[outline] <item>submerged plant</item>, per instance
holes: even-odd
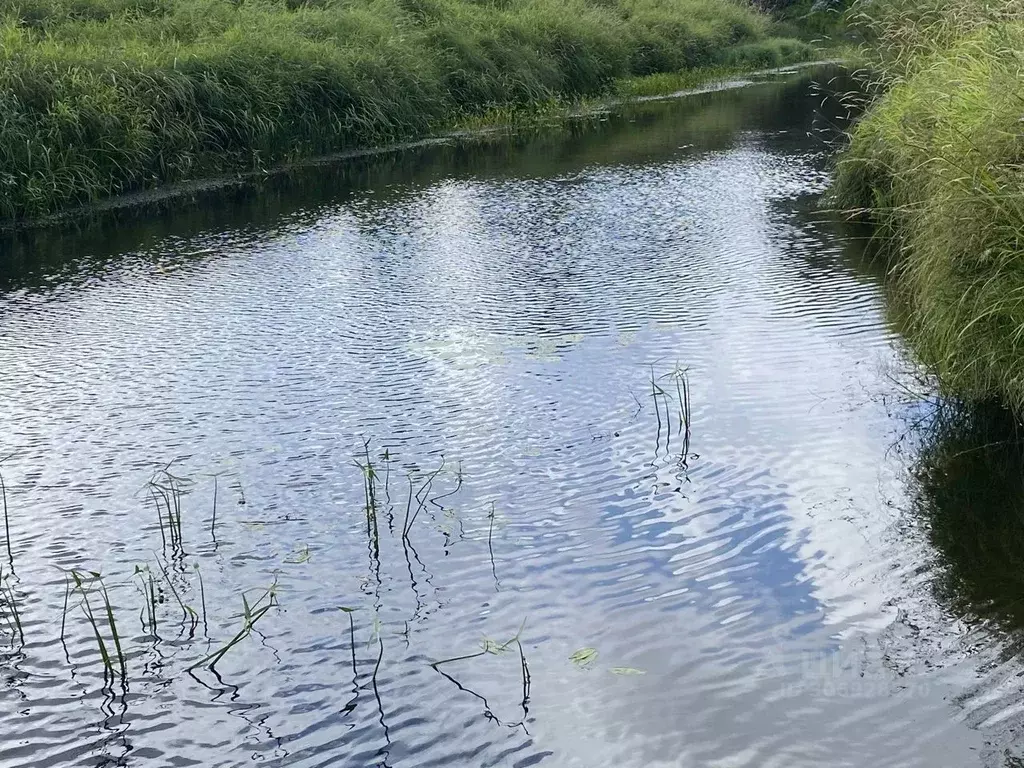
[[[303,545],[287,557],[286,557],[284,562],[290,564],[304,564],[310,561],[311,557],[311,553],[308,545]]]
[[[219,661],[234,647],[243,641],[253,630],[258,621],[264,617],[269,611],[279,605],[277,598],[277,581],[276,576],[273,583],[267,588],[251,604],[245,592],[242,596],[243,606],[242,625],[238,632],[219,649],[188,667],[188,672],[203,666],[213,670]]]
[[[599,655],[597,649],[590,647],[585,647],[577,650],[568,658],[577,668],[586,668],[593,664]]]

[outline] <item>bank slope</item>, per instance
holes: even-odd
[[[1024,2],[893,0],[886,4],[865,2],[856,9],[866,16],[886,90],[853,131],[851,147],[839,163],[833,198],[839,206],[867,211],[880,223],[894,253],[894,275],[914,346],[950,394],[969,400],[999,400],[1024,413],[1024,79]]]
[[[724,64],[771,65],[810,56],[809,45],[773,40],[773,21],[740,0],[314,0],[298,4],[292,0],[0,0],[0,221],[36,217],[120,193],[237,170],[262,169],[304,157],[425,135],[461,118],[492,109],[603,93],[617,78]]]

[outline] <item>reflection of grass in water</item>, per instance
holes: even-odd
[[[433,662],[429,665],[443,677],[456,686],[459,690],[471,695],[483,703],[485,717],[499,724],[513,729],[521,727],[525,729],[526,723],[529,713],[529,705],[532,680],[524,649],[521,642],[521,637],[525,627],[525,618],[515,635],[503,643],[499,643],[489,638],[482,638],[481,649],[476,652],[448,658]],[[522,685],[522,697],[520,703],[522,710],[522,717],[518,722],[504,723],[495,715],[487,698],[478,692],[466,686],[452,675],[440,668],[457,662],[467,661],[490,655],[499,656],[507,652],[514,643],[519,653]]]
[[[409,479],[410,493],[406,510],[405,519],[403,523],[402,535],[404,539],[408,539],[409,534],[420,512],[426,505],[428,501],[435,501],[446,496],[452,495],[451,493],[431,499],[429,495],[435,480],[445,467],[445,460],[442,455],[439,467],[428,475],[417,490],[413,491],[413,481],[411,475]],[[456,491],[461,488],[462,481],[461,464],[458,476],[458,486]],[[412,503],[415,499],[416,509],[412,511]]]
[[[198,616],[196,612],[192,607],[185,603],[178,590],[175,586],[171,575],[163,564],[158,558],[157,563],[163,576],[164,581],[182,612],[183,616],[183,621],[189,621],[189,637],[192,637],[198,622]]]
[[[7,622],[12,632],[16,634],[23,645],[24,643],[24,633],[19,610],[17,603],[17,598],[13,587],[10,583],[10,574],[6,574],[0,584],[0,607],[4,608],[3,617]]]
[[[493,534],[496,512],[494,503],[492,501],[488,515],[488,549],[492,573],[496,588],[500,589],[500,583],[498,579],[494,558],[493,545]]]
[[[277,581],[275,577],[274,582],[260,594],[256,600],[250,603],[246,594],[242,594],[243,605],[242,626],[236,634],[220,648],[187,668],[190,672],[200,667],[214,669],[219,661],[234,647],[243,641],[253,630],[258,621],[264,617],[269,611],[278,605],[277,596]]]
[[[966,411],[945,413],[937,420],[923,450],[915,472],[919,516],[927,523],[928,534],[945,568],[936,586],[939,598],[961,617],[991,622],[1006,629],[1024,629],[1024,435],[1005,411],[992,407],[978,407]]]

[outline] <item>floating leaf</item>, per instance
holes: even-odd
[[[569,658],[577,667],[584,668],[592,664],[598,658],[598,652],[595,648],[589,647],[584,647],[574,652]]]
[[[375,614],[373,620],[371,636],[367,643],[367,646],[373,645],[381,636],[382,623],[378,614]]]
[[[500,644],[493,640],[485,637],[482,641],[482,648],[483,652],[495,655],[506,652],[508,643],[504,644]]]
[[[285,562],[289,564],[303,564],[309,561],[311,557],[311,554],[308,545],[306,545],[292,553],[289,557],[285,559]]]
[[[614,667],[610,669],[611,673],[624,676],[645,675],[647,670],[629,667]]]

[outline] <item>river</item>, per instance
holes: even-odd
[[[865,255],[865,234],[821,210],[833,141],[846,116],[836,94],[853,86],[837,69],[765,77],[741,87],[629,106],[538,127],[369,155],[74,226],[7,234],[0,246],[0,453],[11,539],[0,592],[0,766],[604,766],[959,766],[1010,763],[1024,702],[1017,674],[1024,542],[1019,458],[945,411],[905,348],[887,298],[884,267]]]

